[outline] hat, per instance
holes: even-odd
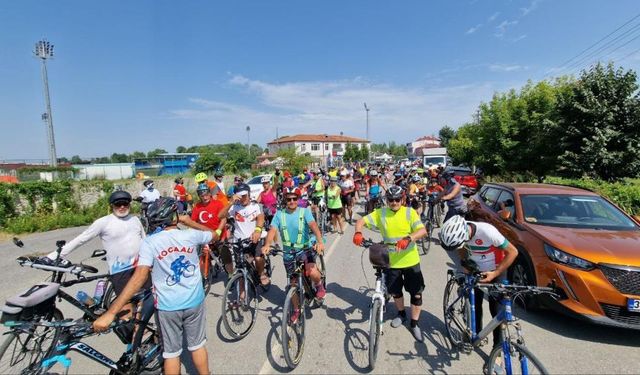
[[[246,184],[240,184],[234,189],[234,193],[240,196],[246,195],[250,193],[250,187]]]

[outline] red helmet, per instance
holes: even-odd
[[[297,187],[287,187],[285,188],[284,189],[284,195],[291,195],[295,194],[298,198],[302,196],[301,190]]]

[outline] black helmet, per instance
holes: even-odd
[[[121,190],[117,190],[119,191],[115,191],[110,195],[109,200],[109,204],[113,204],[120,201],[125,201],[130,203],[132,201],[132,197],[128,192]]]
[[[173,181],[177,184],[182,183],[183,181],[182,177],[178,177]]]
[[[455,175],[454,171],[453,171],[449,169],[445,169],[442,173],[442,177],[446,180],[448,180],[452,179]]]
[[[148,186],[153,184],[153,180],[145,180],[143,184],[146,187],[150,187]]]
[[[202,192],[211,192],[209,185],[205,182],[201,182],[197,187],[197,193],[199,194]]]
[[[178,208],[177,203],[173,198],[161,197],[155,201],[148,206],[146,215],[149,222],[153,227],[165,226],[169,225],[173,223],[175,214]]]
[[[251,190],[249,186],[248,185],[244,183],[241,183],[235,187],[234,190],[234,194],[238,194],[241,192],[246,191],[248,195],[249,194]]]
[[[403,198],[404,194],[403,189],[397,185],[393,185],[388,188],[388,189],[386,193],[386,198],[389,199],[399,199]]]

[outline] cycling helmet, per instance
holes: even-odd
[[[302,193],[300,189],[296,187],[287,187],[286,189],[285,187],[283,192],[285,196],[288,195],[294,195],[294,194],[299,197],[301,197]]]
[[[214,173],[214,177],[218,178],[222,178],[224,175],[221,171],[217,171]]]
[[[145,180],[143,184],[144,186],[148,188],[148,187],[152,186],[154,181],[152,180]]]
[[[371,170],[369,173],[370,177],[376,177],[378,176],[378,172],[375,170]]]
[[[173,198],[161,197],[149,205],[147,209],[146,215],[149,222],[152,226],[157,227],[163,227],[174,223],[174,218],[178,208],[177,203]]]
[[[182,183],[183,181],[182,177],[179,177],[177,178],[173,181],[177,184]]]
[[[241,183],[239,185],[234,188],[234,194],[243,195],[249,194],[251,190],[249,186],[247,184]]]
[[[396,185],[391,185],[388,189],[386,193],[386,198],[389,199],[399,199],[403,197],[404,196],[404,192],[402,188]]]
[[[442,176],[445,180],[449,180],[452,179],[455,175],[455,173],[453,171],[449,170],[445,170],[442,172]]]
[[[201,172],[197,174],[196,174],[194,179],[196,183],[199,183],[208,179],[208,177],[206,173]]]
[[[330,176],[330,182],[336,182],[338,181],[338,177],[336,176]]]
[[[271,177],[269,176],[263,176],[261,179],[261,183],[271,183]]]
[[[109,198],[109,204],[113,204],[117,202],[121,202],[123,201],[130,202],[132,201],[132,197],[129,193],[125,191],[120,190],[112,193]]]
[[[202,182],[198,184],[196,191],[199,195],[202,193],[206,192],[210,193],[211,192],[210,188],[207,183],[203,182]]]
[[[414,175],[411,180],[413,181],[411,182],[418,183],[422,181],[422,178],[418,175]]]
[[[452,251],[461,247],[465,242],[469,240],[469,233],[466,220],[461,216],[455,215],[444,223],[439,233],[439,237],[443,248],[447,251]]]

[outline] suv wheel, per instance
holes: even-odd
[[[511,284],[519,285],[536,286],[534,273],[527,259],[522,255],[523,249],[519,249],[520,254],[518,254],[517,258],[508,271],[508,279]],[[539,305],[537,298],[534,296],[524,296],[524,307],[533,310],[537,309]]]

